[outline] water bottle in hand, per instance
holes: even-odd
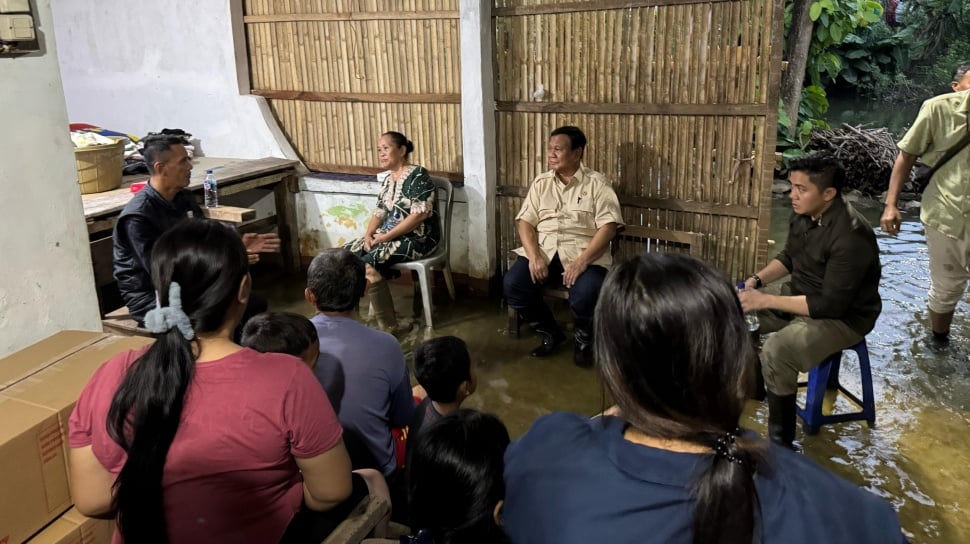
[[[756,331],[760,329],[760,321],[756,311],[752,312],[744,313],[744,318],[748,332],[752,332]],[[738,290],[741,291],[745,290],[746,286],[745,282],[741,280],[737,285]]]
[[[206,208],[214,208],[218,207],[218,196],[217,183],[212,173],[212,170],[206,170],[203,184],[204,190],[204,204]]]

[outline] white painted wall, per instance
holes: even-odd
[[[473,278],[490,278],[496,271],[496,226],[495,222],[496,178],[496,141],[491,12],[492,0],[462,0],[460,6],[462,109],[463,167],[468,206],[468,273]]]
[[[0,99],[4,129],[0,131],[0,254],[0,358],[63,329],[101,330],[87,235],[77,180],[73,149],[67,127],[68,121],[58,64],[49,0],[34,0],[35,23],[43,48],[41,52],[19,57],[0,57]]]
[[[249,91],[248,68],[242,22],[242,0],[177,0],[161,2],[132,2],[128,0],[53,0],[54,28],[61,51],[60,65],[70,122],[88,123],[140,136],[164,128],[182,128],[200,140],[201,152],[212,157],[257,158],[268,156],[296,158],[277,126],[264,99],[240,93]]]
[[[301,234],[301,255],[311,257],[324,249],[341,246],[353,239],[362,236],[375,207],[380,187],[378,182],[354,182],[330,180],[304,176],[300,183],[301,191],[297,199],[298,223]],[[453,197],[454,207],[449,245],[449,260],[454,273],[469,274],[469,206],[465,188],[454,189]]]

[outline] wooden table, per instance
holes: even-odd
[[[300,161],[275,158],[265,158],[253,160],[206,157],[200,157],[192,160],[193,166],[189,189],[201,195],[205,171],[211,169],[218,182],[219,196],[226,196],[258,188],[274,189],[276,216],[259,222],[263,226],[275,224],[280,236],[283,261],[288,274],[300,269],[299,240],[295,204],[295,195],[298,191],[297,169]],[[119,213],[134,196],[129,189],[130,183],[148,180],[147,175],[125,177],[121,188],[105,192],[82,195],[84,212],[89,234],[94,235],[113,229]]]

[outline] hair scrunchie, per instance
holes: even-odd
[[[736,437],[741,436],[742,432],[741,428],[738,427],[733,430],[717,437],[713,446],[712,447],[716,456],[720,456],[730,462],[736,463],[743,466],[745,465],[744,461],[740,458],[734,455],[729,452],[730,446],[734,444]]]
[[[169,288],[169,306],[163,308],[158,300],[155,308],[147,313],[144,320],[145,327],[154,334],[166,333],[174,327],[178,329],[186,340],[192,340],[195,336],[188,315],[182,310],[181,291],[180,285],[173,281]]]

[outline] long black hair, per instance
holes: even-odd
[[[185,395],[193,376],[196,355],[199,351],[198,336],[220,330],[248,272],[247,255],[239,235],[233,230],[217,222],[191,219],[183,221],[162,235],[154,245],[152,256],[152,275],[160,306],[170,306],[170,287],[174,281],[180,285],[182,307],[196,336],[190,342],[177,326],[156,335],[156,341],[128,370],[113,398],[107,417],[108,434],[126,451],[127,459],[114,484],[113,502],[120,531],[125,541],[132,543],[168,543],[163,502],[162,478],[166,457],[179,426]]]
[[[434,544],[500,544],[509,542],[503,530],[494,522],[493,513],[498,502],[504,499],[505,487],[503,478],[505,450],[511,440],[503,423],[493,415],[469,409],[460,409],[421,429],[415,439],[414,449],[407,468],[410,524],[413,529],[430,531]]]
[[[680,254],[650,253],[616,267],[605,280],[595,312],[596,363],[603,380],[630,425],[647,436],[685,441],[712,448],[736,429],[745,404],[750,374],[752,348],[735,287],[713,267],[699,260]],[[696,498],[693,528],[695,543],[750,544],[753,538],[758,504],[752,473],[762,462],[763,442],[737,436],[726,443],[725,455],[715,455],[709,468],[700,475],[692,488]]]

